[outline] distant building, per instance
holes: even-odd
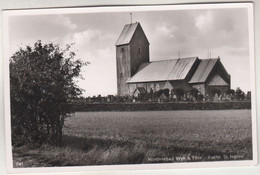
[[[200,59],[197,57],[184,58],[150,62],[149,53],[149,42],[139,22],[125,25],[125,26],[116,43],[117,76],[117,92],[119,96],[132,96],[137,94],[135,93],[140,91],[140,87],[142,87],[142,94],[144,90],[148,93],[158,91],[162,89],[169,89],[170,91],[180,89],[187,92],[195,88],[203,95],[208,94],[208,95],[223,94],[227,92],[230,88],[230,76],[224,67],[219,58],[213,59]]]

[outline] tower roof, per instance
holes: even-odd
[[[131,42],[131,38],[132,39],[135,32],[138,27],[142,27],[141,26],[139,22],[135,22],[137,23],[133,23],[125,25],[115,45],[117,46],[122,45],[128,44]]]

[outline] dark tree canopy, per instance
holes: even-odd
[[[244,92],[239,88],[241,87],[237,87],[236,92],[235,90],[235,95],[237,100],[244,100],[244,94],[245,96]]]
[[[81,94],[81,90],[75,83],[75,78],[81,77],[80,73],[81,67],[86,64],[75,58],[75,53],[70,51],[71,45],[67,45],[63,51],[58,45],[50,44],[42,44],[41,41],[37,41],[34,45],[34,47],[28,46],[25,48],[21,48],[11,57],[10,64],[10,82],[11,104],[11,120],[13,144],[14,144],[17,138],[22,138],[35,143],[51,142],[50,143],[60,144],[62,140],[62,130],[64,123],[64,119],[73,112],[73,108],[70,107],[70,103]]]
[[[235,90],[233,89],[229,89],[226,93],[229,95],[235,95]]]

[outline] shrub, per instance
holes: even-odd
[[[66,46],[65,50],[61,50],[58,45],[50,44],[43,44],[39,41],[35,43],[33,48],[29,46],[25,48],[21,48],[11,57],[9,65],[10,67],[10,84],[11,106],[11,124],[13,143],[14,145],[18,138],[24,139],[25,142],[41,143],[48,142],[60,144],[62,140],[62,130],[64,123],[64,118],[74,111],[70,104],[70,103],[81,94],[81,89],[78,88],[75,83],[74,78],[80,77],[80,73],[81,67],[86,64],[77,59],[74,59],[75,53],[70,51],[71,44]]]

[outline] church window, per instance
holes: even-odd
[[[150,87],[150,89],[154,90],[154,84],[151,84]]]
[[[138,50],[138,54],[141,54],[141,48],[139,46]]]
[[[160,89],[160,85],[158,84],[156,84],[156,91],[159,91]]]

